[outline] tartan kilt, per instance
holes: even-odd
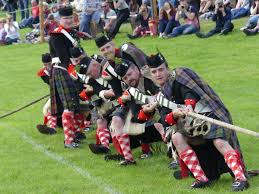
[[[237,136],[236,132],[232,130],[228,129],[226,129],[222,127],[212,124],[209,133],[204,136],[204,139],[209,140],[217,139],[218,138],[226,140],[233,148],[235,150],[237,150],[242,156],[242,154],[239,142]],[[216,114],[212,114],[210,117],[217,120],[221,120],[219,118],[214,115]]]
[[[67,109],[70,111],[75,112],[79,112],[80,110],[79,97],[79,93],[75,83],[70,76],[67,71],[63,70],[64,69],[53,68],[52,71],[52,75],[50,79],[50,86],[51,106],[51,114],[55,115],[58,114],[62,114],[63,110]]]

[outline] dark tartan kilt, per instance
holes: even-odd
[[[51,105],[51,112],[54,116],[54,114],[62,113],[64,109],[68,109],[70,111],[75,112],[79,112],[80,110],[79,97],[79,93],[76,85],[74,81],[70,76],[67,71],[63,70],[64,69],[53,68],[52,75],[50,81],[50,85]]]

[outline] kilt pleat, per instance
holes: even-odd
[[[79,112],[80,110],[79,97],[77,88],[75,83],[70,76],[67,71],[66,71],[62,69],[54,68],[53,67],[52,74],[50,81],[50,85],[51,105],[51,113],[54,114],[62,113],[64,109],[68,109],[70,111],[75,112]]]

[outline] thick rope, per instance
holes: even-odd
[[[49,94],[45,95],[44,96],[37,99],[25,105],[10,112],[4,114],[0,116],[0,119],[4,118],[20,111],[34,104],[35,104],[40,101],[50,96],[49,95]]]

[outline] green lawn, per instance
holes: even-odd
[[[94,142],[94,133],[87,134],[87,141],[77,150],[67,150],[63,148],[63,135],[61,129],[56,136],[45,136],[37,132],[35,125],[43,121],[42,112],[43,101],[16,114],[0,120],[0,193],[117,193],[193,193],[230,193],[230,187],[232,180],[229,175],[225,175],[212,187],[202,190],[190,190],[189,186],[194,179],[178,181],[172,177],[172,171],[167,168],[169,160],[163,153],[154,153],[154,157],[148,160],[141,160],[137,159],[140,153],[139,149],[134,150],[134,155],[137,160],[137,165],[124,168],[119,166],[116,162],[105,162],[102,156],[93,155],[88,148],[87,143]],[[235,28],[231,35],[225,36],[217,36],[207,39],[199,39],[192,35],[166,40],[150,37],[132,41],[149,54],[156,52],[156,47],[164,54],[172,67],[186,66],[195,70],[211,85],[222,99],[232,114],[235,124],[259,132],[259,103],[258,99],[259,89],[258,47],[259,43],[259,37],[246,37],[238,30],[246,22],[246,19],[235,21]],[[0,115],[48,93],[48,88],[36,75],[37,70],[41,67],[40,55],[48,51],[48,44],[33,45],[25,44],[0,47],[0,63],[1,67],[0,76]],[[238,133],[248,169],[259,169],[259,139]],[[251,187],[245,193],[259,193],[259,176],[250,180]],[[82,44],[86,51],[91,55],[97,51],[93,41],[87,41]],[[119,45],[127,40],[124,35],[130,27],[124,25],[115,42]],[[215,24],[210,22],[202,23],[203,29],[207,30]],[[23,29],[22,34],[27,31]]]

